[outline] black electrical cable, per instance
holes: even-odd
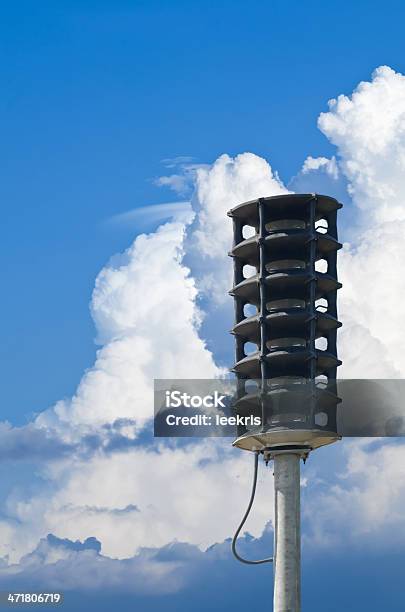
[[[256,487],[257,483],[258,467],[259,451],[256,450],[254,460],[254,473],[252,490],[250,500],[247,509],[237,530],[236,531],[232,541],[232,551],[237,560],[243,563],[248,564],[253,564],[253,565],[266,563],[273,562],[273,557],[271,557],[259,560],[249,560],[245,559],[238,554],[236,550],[236,544],[238,536],[246,521],[248,517],[255,498]]]

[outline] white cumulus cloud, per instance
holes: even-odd
[[[152,234],[138,236],[131,247],[123,254],[113,258],[97,277],[91,305],[92,314],[96,325],[98,341],[104,345],[98,350],[95,365],[85,373],[73,398],[59,401],[55,407],[38,415],[36,422],[38,426],[56,428],[62,435],[77,437],[88,428],[114,422],[117,418],[130,418],[140,427],[153,416],[153,378],[215,378],[220,372],[198,332],[200,313],[196,305],[197,292],[194,281],[182,261],[185,223],[173,222],[162,226]]]
[[[356,230],[351,232],[351,242],[339,257],[341,278],[344,288],[340,293],[340,312],[344,325],[341,335],[341,346],[344,363],[340,375],[348,377],[363,376],[393,377],[405,374],[405,361],[403,347],[405,340],[405,328],[402,322],[402,304],[405,294],[405,280],[402,263],[405,259],[405,242],[402,238],[405,234],[405,183],[403,179],[405,166],[405,77],[384,66],[375,70],[371,82],[361,82],[350,97],[342,95],[329,102],[329,112],[320,114],[319,123],[320,128],[338,150],[339,167],[346,177],[353,204],[358,211],[357,219],[353,214],[353,225]],[[360,342],[365,360],[363,365],[357,348]],[[365,365],[374,362],[373,372]],[[358,343],[353,342],[353,330]]]
[[[261,197],[281,194],[289,192],[266,160],[251,153],[243,153],[233,158],[225,154],[220,156],[210,168],[200,168],[197,172],[193,206],[196,211],[195,220],[188,232],[187,252],[198,287],[209,299],[217,303],[229,302],[228,292],[232,284],[232,268],[228,254],[232,241],[232,225],[226,215],[227,211],[242,202]]]

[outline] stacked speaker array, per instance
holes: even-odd
[[[336,432],[336,369],[340,362],[337,357],[336,337],[338,326],[336,301],[337,289],[341,286],[337,279],[336,258],[341,245],[337,239],[337,210],[342,207],[334,198],[313,194],[289,194],[250,201],[233,208],[228,214],[233,220],[234,243],[230,254],[234,262],[234,285],[231,291],[235,305],[235,324],[232,331],[236,342],[236,362],[233,368],[237,378],[237,395],[234,406],[238,415],[261,415],[261,433],[266,433],[271,446],[272,430],[285,431],[280,440],[289,443],[288,431],[295,430],[295,435],[290,436],[292,441],[300,440],[296,430],[315,430]],[[238,436],[249,435],[249,428],[241,427],[238,431]]]

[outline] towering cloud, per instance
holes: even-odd
[[[365,213],[362,217],[362,223],[370,225],[377,221],[381,223],[405,219],[404,188],[403,174],[405,169],[405,77],[386,66],[381,66],[374,71],[371,82],[361,82],[350,97],[343,95],[329,102],[329,112],[322,113],[319,118],[319,126],[322,131],[338,149],[340,167],[349,181],[349,188],[354,204]]]
[[[124,254],[113,257],[97,278],[90,308],[97,328],[98,341],[104,345],[98,352],[95,364],[83,377],[73,398],[58,402],[55,407],[39,415],[36,422],[38,426],[54,428],[69,438],[77,438],[90,429],[121,419],[131,419],[136,427],[141,427],[153,414],[153,378],[214,378],[220,372],[198,331],[201,315],[196,305],[197,292],[195,282],[182,262],[185,222],[174,221],[161,226],[152,234],[139,236]]]
[[[226,216],[227,211],[239,203],[260,197],[288,193],[286,189],[267,161],[251,153],[244,153],[233,158],[225,154],[219,157],[210,168],[201,168],[197,170],[193,205],[197,216],[188,231],[188,239],[186,243],[187,257],[197,282],[197,286],[205,297],[215,304],[230,303],[227,292],[231,286],[231,265],[227,255],[232,241],[232,227]]]
[[[329,112],[320,114],[319,127],[338,149],[339,167],[346,177],[355,210],[352,221],[347,233],[352,242],[340,258],[340,272],[344,287],[340,297],[340,311],[345,324],[341,337],[344,362],[341,374],[347,377],[392,377],[405,375],[405,361],[403,347],[405,340],[405,329],[402,323],[402,301],[405,294],[405,278],[402,272],[405,253],[405,185],[403,178],[405,166],[405,77],[385,66],[376,69],[370,82],[361,82],[350,98],[343,95],[329,102]]]

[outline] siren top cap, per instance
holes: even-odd
[[[258,218],[258,205],[260,199],[268,205],[268,210],[269,220],[286,219],[300,219],[302,214],[306,217],[309,212],[306,205],[316,198],[315,220],[321,219],[326,214],[339,210],[343,206],[333,197],[317,194],[285,194],[281,195],[260,198],[242,203],[233,208],[228,212],[228,216],[238,218],[245,221],[249,225],[256,226]]]

